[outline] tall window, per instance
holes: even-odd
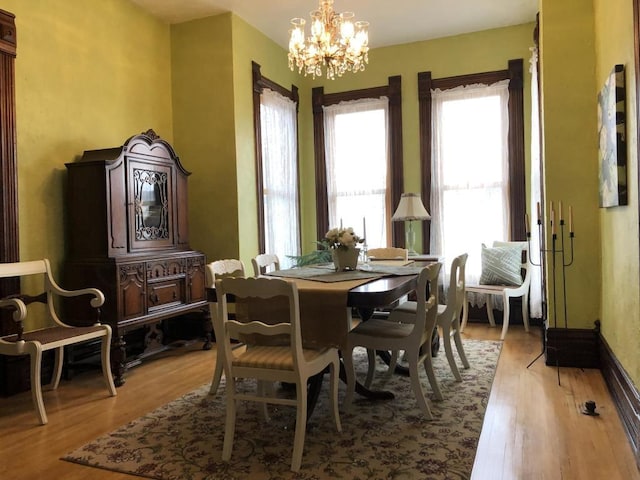
[[[423,250],[445,255],[445,277],[453,257],[465,252],[469,254],[466,269],[466,281],[471,282],[479,280],[481,265],[480,251],[482,243],[490,244],[495,240],[525,241],[524,215],[526,208],[524,157],[523,59],[509,60],[507,69],[438,79],[431,79],[431,72],[418,73],[420,129],[420,150],[422,170],[422,197],[433,219],[426,223],[428,232],[423,237]]]
[[[388,110],[388,99],[384,97],[377,99],[364,99],[341,103],[324,107],[325,131],[325,147],[327,178],[327,193],[329,226],[352,226],[362,237],[366,218],[366,236],[367,244],[373,246],[386,246],[390,237],[389,207]]]
[[[358,234],[363,235],[363,220],[366,221],[366,238],[368,246],[373,247],[393,245],[403,246],[402,225],[392,225],[390,219],[401,195],[403,182],[402,146],[401,77],[389,77],[389,85],[345,92],[325,94],[323,87],[313,88],[314,138],[316,173],[317,235],[322,236],[330,227],[351,226]]]
[[[509,200],[508,144],[507,140],[508,124],[508,79],[489,86],[476,84],[445,90],[435,89],[432,93],[433,130],[432,149],[433,153],[431,203],[432,226],[431,233],[433,251],[443,255],[449,262],[456,256],[465,252],[470,253],[466,268],[466,280],[473,283],[479,280],[481,268],[479,251],[482,243],[489,245],[495,240],[507,240],[509,236],[510,205]]]
[[[259,240],[261,253],[273,253],[278,255],[282,266],[286,268],[292,264],[288,256],[300,255],[299,193],[297,147],[297,91],[290,92],[262,77],[259,71],[260,66],[254,63],[254,113],[255,117],[259,223]]]

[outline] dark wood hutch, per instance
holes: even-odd
[[[123,385],[126,368],[133,362],[127,356],[125,334],[168,318],[175,318],[196,310],[206,312],[205,271],[205,254],[189,249],[187,179],[190,173],[185,170],[171,145],[150,130],[131,137],[120,147],[86,151],[78,161],[66,164],[68,173],[67,220],[67,260],[65,266],[66,285],[70,288],[93,286],[102,290],[107,297],[100,317],[113,328],[112,355],[112,368],[116,385]],[[66,307],[74,317],[82,313],[80,304],[68,303]]]

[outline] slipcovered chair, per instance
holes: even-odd
[[[50,263],[46,258],[42,260],[0,264],[0,278],[9,278],[18,277],[22,280],[28,277],[32,283],[37,276],[45,291],[37,296],[23,295],[15,295],[0,300],[0,308],[10,308],[14,310],[13,317],[17,324],[17,333],[0,337],[0,354],[13,356],[30,355],[30,379],[32,399],[39,420],[42,425],[48,422],[42,395],[41,376],[42,352],[55,349],[55,361],[53,375],[50,383],[47,387],[52,390],[57,388],[61,377],[65,346],[77,344],[96,339],[101,339],[101,360],[103,377],[110,395],[115,397],[116,391],[110,366],[110,346],[112,334],[110,325],[101,325],[99,319],[100,307],[104,302],[104,295],[99,289],[89,288],[70,291],[62,289],[52,277]],[[58,316],[54,307],[56,296],[65,297],[73,297],[87,295],[93,297],[87,300],[96,311],[95,319],[74,319],[88,326],[73,326],[66,323]],[[27,307],[36,302],[45,303],[48,327],[25,331],[25,322],[27,318]]]
[[[246,277],[244,264],[241,260],[235,259],[224,259],[211,262],[206,265],[205,276],[206,274],[206,284],[208,288],[215,288],[215,283],[217,279],[232,277]],[[223,332],[220,323],[216,321],[217,317],[217,303],[210,302],[209,305],[213,328],[217,344],[217,350],[216,363],[212,383],[210,389],[210,394],[214,394],[217,392],[221,379],[223,371],[224,354],[221,344],[221,340],[223,337]],[[241,345],[239,342],[236,347]]]
[[[340,433],[341,427],[337,404],[339,361],[337,349],[332,347],[316,349],[303,348],[301,332],[298,291],[296,285],[282,278],[228,278],[215,281],[218,304],[218,318],[222,320],[223,329],[224,365],[227,384],[226,420],[222,459],[228,461],[231,456],[235,430],[237,400],[261,402],[265,407],[268,403],[293,406],[297,408],[291,470],[296,472],[300,469],[305,438],[307,417],[307,383],[309,378],[322,372],[328,367],[330,372],[330,399],[336,428]],[[261,316],[262,310],[249,308],[248,318],[241,321],[230,319],[228,313],[228,296],[233,296],[236,303],[263,300],[285,299],[287,303],[282,316],[277,324],[267,324]],[[256,335],[263,337],[289,336],[289,345],[252,344],[250,348],[237,355],[233,355],[231,340]],[[283,382],[295,385],[296,399],[273,397],[264,387],[264,383]],[[236,390],[236,378],[252,378],[257,380],[256,393],[243,393]]]
[[[418,373],[419,364],[423,364],[435,396],[438,400],[442,400],[442,394],[434,374],[430,347],[432,334],[436,324],[437,315],[438,293],[437,282],[441,264],[434,263],[421,270],[416,291],[417,299],[415,311],[402,310],[402,304],[391,312],[388,319],[372,319],[362,322],[349,332],[347,339],[347,345],[343,352],[347,381],[347,390],[344,402],[344,410],[349,412],[355,388],[356,380],[353,362],[353,349],[358,346],[373,350],[388,350],[395,351],[404,350],[405,358],[409,365],[411,384],[419,407],[428,419],[432,419],[432,414],[425,397]]]
[[[490,326],[496,326],[493,311],[493,296],[501,296],[503,300],[503,326],[500,339],[504,340],[509,326],[510,308],[509,299],[522,297],[522,313],[525,330],[529,332],[529,292],[531,280],[531,273],[528,253],[528,242],[504,242],[494,241],[492,249],[482,245],[482,274],[478,285],[466,285],[466,294],[461,332],[465,329],[468,319],[468,294],[473,293],[486,295],[486,308]]]

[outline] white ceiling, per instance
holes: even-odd
[[[370,21],[369,33],[371,48],[411,42],[525,23],[534,21],[538,6],[538,0],[335,0],[334,5],[336,12],[355,11],[356,19]],[[318,0],[130,0],[168,23],[179,23],[231,11],[286,49],[288,45],[289,20],[295,17],[309,18],[309,12],[318,8]]]

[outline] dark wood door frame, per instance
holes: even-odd
[[[4,263],[19,261],[18,210],[16,136],[15,89],[15,63],[17,43],[16,39],[15,16],[7,11],[0,10],[0,171],[2,176],[0,192],[0,204],[2,219],[0,223],[0,262]],[[15,278],[0,280],[0,298],[19,292],[20,287],[19,280]],[[0,334],[11,333],[15,331],[14,322],[9,318],[1,318],[0,323]]]

